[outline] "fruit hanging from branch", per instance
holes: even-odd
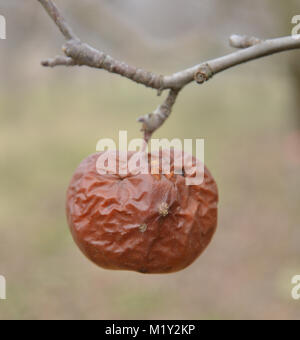
[[[203,183],[189,186],[185,181],[187,174],[181,175],[174,171],[169,174],[160,173],[156,174],[133,174],[129,172],[126,176],[120,173],[104,174],[97,172],[97,158],[100,154],[93,154],[83,161],[75,172],[69,187],[67,197],[67,213],[69,225],[75,241],[87,257],[100,266],[106,268],[132,270],[145,273],[165,273],[177,271],[188,266],[202,253],[210,241],[216,229],[218,193],[216,184],[209,171],[205,167]],[[155,90],[160,95],[167,89],[168,94],[162,104],[155,110],[139,118],[144,135],[144,139],[147,143],[153,134],[168,118],[182,89],[192,82],[202,84],[211,79],[214,75],[237,65],[272,54],[300,48],[300,35],[265,40],[246,36],[234,35],[230,36],[230,45],[238,50],[230,54],[213,59],[167,76],[158,75],[119,61],[81,41],[73,32],[52,0],[38,0],[55,23],[67,41],[62,48],[64,55],[42,61],[42,65],[47,67],[66,66],[85,66],[108,71]],[[170,164],[174,167],[174,156]],[[129,152],[128,157],[133,157]]]
[[[97,162],[102,153],[94,154],[85,159],[75,171],[68,190],[66,204],[68,221],[74,240],[85,255],[92,261],[103,268],[135,271],[143,273],[167,273],[179,271],[192,263],[205,249],[211,240],[217,226],[217,208],[218,198],[217,185],[207,168],[204,169],[204,181],[198,185],[187,185],[187,177],[193,177],[195,173],[176,168],[176,157],[181,157],[182,153],[173,150],[167,160],[164,152],[159,152],[159,159],[152,168],[152,155],[148,155],[149,170],[147,174],[128,171],[127,175],[116,173],[99,174]],[[164,175],[162,165],[165,159],[170,163],[170,171]],[[127,161],[134,157],[135,153],[129,151]],[[119,170],[119,152],[115,163]],[[193,161],[192,168],[197,165],[196,159],[191,157]]]

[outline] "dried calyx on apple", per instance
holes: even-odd
[[[177,157],[182,156],[185,160],[187,155],[173,150],[168,156],[169,166],[169,172],[165,175],[163,168],[165,154],[161,151],[153,162],[153,155],[145,154],[148,161],[148,173],[129,170],[127,173],[120,171],[121,154],[116,152],[116,172],[110,171],[102,173],[98,162],[103,153],[92,154],[81,163],[75,172],[68,189],[66,207],[68,221],[74,240],[84,254],[92,261],[99,266],[107,269],[130,270],[145,273],[165,273],[176,272],[189,266],[204,250],[211,240],[217,225],[217,213],[218,193],[216,183],[207,168],[203,166],[203,179],[200,184],[188,185],[186,180],[194,178],[195,173],[179,171],[177,164]],[[127,152],[127,166],[138,153]],[[191,164],[198,164],[196,158],[190,156]]]

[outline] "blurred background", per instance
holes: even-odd
[[[137,117],[153,110],[162,100],[154,91],[103,71],[85,68],[41,68],[40,60],[60,54],[63,37],[37,1],[0,0],[0,13],[7,19],[7,39],[0,42],[0,272],[7,279],[7,300],[0,302],[0,319],[271,319],[300,319],[300,302],[291,298],[291,277],[300,273],[300,175],[300,51],[292,51],[254,61],[219,74],[203,86],[192,84],[184,89],[170,118],[156,134],[155,138],[205,138],[206,163],[218,182],[220,197],[218,230],[210,246],[196,262],[184,271],[167,275],[143,275],[131,272],[106,271],[96,267],[83,256],[72,241],[65,218],[65,192],[73,172],[81,160],[94,151],[99,138],[114,138],[117,143],[119,130],[128,130],[129,138],[141,137]],[[292,34],[291,17],[300,13],[299,1],[250,0],[246,1],[218,0],[56,0],[77,34],[85,41],[121,60],[163,74],[168,74],[232,51],[228,44],[228,37],[233,33],[269,38]]]

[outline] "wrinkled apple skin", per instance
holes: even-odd
[[[75,242],[86,256],[98,266],[108,269],[137,271],[143,273],[169,273],[181,270],[190,265],[205,249],[210,242],[217,226],[217,214],[218,192],[216,183],[206,167],[204,173],[204,179],[203,184],[188,186],[185,181],[185,175],[172,173],[168,175],[138,174],[119,175],[115,174],[99,174],[96,166],[98,157],[102,153],[95,153],[84,159],[75,172],[70,183],[67,193],[66,208],[68,223]],[[174,154],[171,158],[171,170],[174,163]],[[128,159],[134,154],[128,153]]]

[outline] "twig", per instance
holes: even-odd
[[[57,25],[67,41],[63,48],[64,53],[67,57],[58,57],[43,61],[41,65],[54,67],[60,65],[73,66],[77,65],[80,66],[85,65],[93,68],[102,69],[120,75],[138,83],[157,90],[159,94],[166,89],[170,90],[169,94],[165,102],[153,112],[138,119],[143,125],[143,130],[145,134],[145,139],[148,140],[156,129],[157,129],[163,124],[170,114],[173,106],[180,90],[190,83],[194,81],[200,84],[208,80],[215,74],[237,65],[266,56],[285,51],[300,48],[300,39],[290,36],[267,40],[262,40],[257,38],[244,36],[234,35],[230,37],[230,45],[241,49],[224,56],[207,61],[168,76],[163,76],[134,67],[117,60],[103,52],[101,52],[85,43],[82,43],[67,24],[65,20],[52,0],[38,0],[43,6],[49,15]]]
[[[144,138],[146,142],[148,142],[152,135],[154,131],[156,131],[165,121],[168,118],[172,111],[172,109],[175,103],[180,90],[171,89],[166,99],[163,104],[162,104],[152,113],[150,113],[139,118],[138,117],[138,122],[142,123],[142,130],[140,130],[144,132]]]
[[[66,21],[53,1],[49,0],[38,0],[45,9],[46,11],[49,15],[54,21],[66,39],[67,40],[71,40],[71,39],[75,40],[79,40],[76,35],[72,32],[72,29],[67,25]]]
[[[63,66],[75,66],[76,64],[75,60],[69,57],[61,56],[56,56],[56,57],[52,59],[48,59],[41,62],[42,66],[48,67]]]
[[[76,40],[67,41],[63,47],[63,52],[69,57],[76,61],[76,65],[83,65],[95,68],[102,69],[112,73],[115,73],[122,76],[151,88],[157,89],[158,90],[163,87],[163,77],[154,74],[132,66],[130,66],[123,62],[119,61],[104,53],[97,50],[89,45]]]

